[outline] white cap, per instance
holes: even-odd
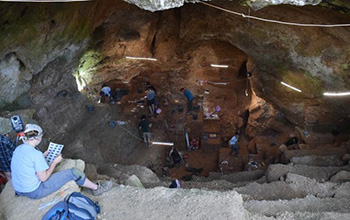
[[[42,128],[39,126],[35,124],[27,124],[24,131],[25,134],[31,131],[37,131],[38,133],[37,137],[38,136],[42,136],[44,132]]]

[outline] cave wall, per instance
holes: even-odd
[[[322,96],[322,92],[331,90],[342,91],[349,89],[348,83],[349,47],[349,29],[344,27],[334,28],[301,27],[287,26],[250,20],[199,4],[187,4],[182,8],[153,13],[141,9],[121,1],[98,1],[96,2],[44,4],[12,3],[1,3],[0,34],[0,75],[2,81],[0,107],[6,108],[27,107],[31,104],[40,110],[37,115],[44,118],[45,111],[56,103],[55,112],[69,112],[66,119],[79,118],[80,112],[73,109],[83,109],[83,98],[73,98],[79,95],[72,75],[78,70],[79,75],[86,78],[91,88],[99,89],[101,83],[115,79],[128,82],[143,71],[163,71],[174,70],[189,72],[197,68],[198,72],[186,81],[186,86],[194,85],[200,71],[198,57],[207,62],[221,62],[235,59],[217,56],[214,49],[201,50],[213,41],[231,45],[246,54],[252,61],[247,69],[253,73],[252,86],[255,94],[271,103],[294,125],[326,132],[329,127],[337,129],[348,129],[349,119],[348,110],[349,102],[347,98],[328,99]],[[305,23],[345,23],[350,20],[347,14],[319,6],[315,7],[273,6],[254,12],[254,16]],[[248,8],[235,2],[214,2],[213,3],[228,9],[248,13]],[[67,89],[71,102],[66,109],[56,108],[59,104],[56,99],[63,100],[58,93]],[[125,60],[126,55],[137,56],[156,57],[160,62],[152,63]],[[304,93],[298,94],[279,84],[281,80],[301,89]],[[18,99],[26,94],[31,103]],[[58,118],[51,118],[52,127],[56,128],[65,126],[54,126],[54,122]]]
[[[272,103],[285,114],[289,121],[300,126],[325,132],[329,126],[339,126],[346,129],[349,119],[347,111],[349,104],[348,98],[329,98],[323,97],[322,93],[328,91],[348,91],[349,87],[347,83],[349,76],[347,65],[349,61],[349,47],[345,46],[349,40],[348,35],[349,29],[345,27],[333,28],[295,27],[250,20],[211,8],[199,5],[190,5],[183,7],[181,20],[187,22],[182,22],[181,33],[181,38],[187,41],[197,41],[203,39],[218,39],[229,42],[244,52],[254,60],[255,65],[249,70],[253,72],[254,89],[257,95]],[[309,7],[276,6],[262,9],[253,13],[256,16],[279,20],[285,20],[303,23],[345,23],[350,19],[345,14],[320,7]],[[248,11],[237,4],[218,2],[215,4],[234,11]],[[281,86],[280,80],[292,85],[304,91],[300,94]]]
[[[7,109],[9,104],[14,104],[13,108],[22,107],[28,107],[18,100],[22,94],[26,94],[32,86],[32,81],[33,77],[43,70],[49,63],[60,57],[77,65],[82,52],[88,45],[88,38],[95,27],[108,18],[109,14],[113,12],[113,8],[117,7],[122,8],[122,4],[117,5],[112,1],[104,1],[104,3],[99,2],[69,3],[12,3],[0,2],[0,9],[0,78],[3,84],[0,88],[0,109],[6,107]]]
[[[113,1],[95,2],[71,3],[0,3],[0,78],[1,82],[0,91],[0,109],[9,111],[26,108],[31,108],[35,110],[34,118],[43,126],[52,139],[60,137],[71,130],[82,118],[86,105],[86,97],[81,95],[77,89],[76,80],[73,76],[79,64],[80,57],[89,46],[90,36],[94,29],[102,23],[113,13],[115,8],[123,8],[127,3],[117,4]]]

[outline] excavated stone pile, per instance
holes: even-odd
[[[94,200],[98,201],[103,209],[98,219],[160,219],[226,219],[230,218],[249,219],[333,219],[350,218],[349,212],[350,168],[347,159],[345,166],[336,166],[332,163],[315,166],[314,162],[318,160],[312,155],[308,156],[304,155],[303,165],[296,163],[270,165],[265,173],[261,170],[240,172],[228,175],[213,173],[207,178],[199,177],[189,182],[181,182],[182,188],[178,189],[169,189],[170,180],[160,179],[149,169],[141,166],[124,166],[116,164],[103,165],[97,168],[89,163],[85,171],[90,179],[109,179],[109,174],[116,185],[112,190],[101,197],[93,197],[87,190],[81,191]],[[21,219],[25,216],[30,219],[39,219],[53,204],[40,208],[57,198],[55,194],[34,202],[22,197],[14,197],[12,186],[8,184],[0,196],[0,200],[3,205],[0,211],[0,216],[4,219]],[[72,181],[62,188],[63,192],[59,199],[73,191],[79,190]],[[73,161],[63,163],[62,169],[78,165]],[[292,157],[291,161],[298,161],[299,157]]]

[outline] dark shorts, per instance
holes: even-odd
[[[154,105],[155,103],[155,99],[149,100],[147,98],[147,104],[150,105]]]

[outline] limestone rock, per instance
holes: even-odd
[[[348,171],[344,171],[345,170],[338,172],[338,173],[331,177],[330,181],[333,182],[339,183],[346,182],[350,182],[350,172]]]
[[[138,177],[136,175],[132,175],[125,181],[125,185],[137,187],[141,188],[145,188],[142,184]]]
[[[336,190],[335,188],[335,193],[334,198],[348,198],[349,200],[350,196],[349,192],[350,190],[350,183],[348,182],[341,184]]]
[[[84,171],[85,167],[85,163],[84,161],[79,159],[75,160],[69,159],[63,159],[61,163],[59,163],[55,169],[56,172],[59,171],[72,168],[74,167],[82,171]]]
[[[295,5],[300,6],[311,5],[315,5],[319,4],[322,0],[245,0],[244,2],[249,5],[254,9],[257,10],[261,9],[270,5],[287,4]]]
[[[117,164],[106,164],[102,166],[101,166],[97,169],[98,173],[104,174],[114,178],[117,180],[122,181],[122,182],[129,178],[132,175],[136,175],[140,180],[143,184],[151,182],[159,182],[159,179],[155,173],[149,169],[145,167],[137,165],[133,165],[125,166]]]
[[[314,179],[299,175],[298,174],[288,173],[286,177],[286,178],[285,182],[289,183],[292,188],[297,191],[301,191],[305,193],[305,195],[313,195],[319,197],[332,197],[334,194],[334,187],[337,185],[334,183],[329,183],[331,182],[323,183],[319,183]]]
[[[311,156],[293,157],[291,160],[292,163],[295,164],[307,165],[314,166],[342,166],[346,164],[340,160],[338,156],[323,156],[309,155]]]
[[[173,8],[180,7],[184,4],[185,1],[183,0],[174,0],[176,1],[170,0],[152,0],[148,1],[130,0],[125,0],[125,1],[136,5],[141,8],[145,10],[152,11],[152,12],[157,11],[165,10]]]
[[[143,219],[156,220],[162,219],[175,220],[181,219],[185,220],[204,219],[237,219],[244,220],[249,219],[243,207],[243,201],[240,195],[233,191],[220,192],[216,191],[210,191],[194,189],[189,190],[185,189],[172,189],[160,187],[149,189],[139,189],[141,188],[119,186],[114,188],[102,197],[93,197],[100,203],[102,211],[100,218],[105,219],[130,219],[139,220]]]
[[[274,164],[269,166],[266,172],[267,181],[270,182],[274,181],[278,181],[281,176],[285,176],[288,173],[292,173],[297,174],[311,178],[315,179],[318,181],[325,181],[331,178],[333,175],[342,170],[349,171],[350,167],[349,166],[337,167],[320,167],[301,165],[297,165],[293,166],[292,164],[285,165],[279,164]]]
[[[0,56],[0,81],[3,82],[0,88],[0,108],[4,107],[5,105],[14,101],[18,98],[18,96],[29,90],[30,86],[29,81],[32,78],[26,79],[25,75],[28,74],[25,67],[20,59],[16,55],[16,53],[9,53],[2,59]]]
[[[109,180],[110,178],[110,177],[106,175],[102,175],[97,172],[97,168],[93,164],[87,163],[85,169],[85,171],[84,171],[87,177],[91,180]]]
[[[4,134],[8,133],[12,131],[11,123],[10,119],[2,117],[0,117],[0,134]]]

